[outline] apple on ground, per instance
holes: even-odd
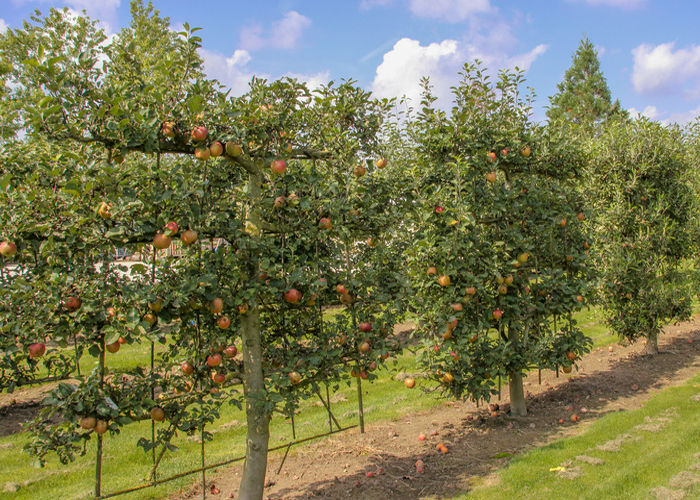
[[[404,386],[410,389],[414,388],[416,383],[415,379],[411,378],[406,378],[404,381]]]

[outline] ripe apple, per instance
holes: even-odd
[[[127,339],[124,339],[126,338],[120,336],[117,341],[119,344],[123,345],[128,343]]]
[[[467,295],[468,295],[472,296],[476,294],[477,291],[475,287],[473,286],[469,286],[471,287],[467,287],[465,291]]]
[[[154,302],[148,302],[147,306],[151,311],[156,312],[156,313],[161,311],[163,307],[163,303],[162,299],[158,297]]]
[[[210,153],[212,157],[218,157],[222,155],[223,153],[223,147],[221,143],[217,141],[209,145],[209,147]]]
[[[460,358],[459,353],[458,355],[455,351],[451,351],[450,355],[453,357],[454,361],[458,361]]]
[[[383,158],[376,160],[376,165],[378,169],[382,170],[383,169],[387,166],[387,160]]]
[[[101,420],[97,420],[95,425],[94,430],[96,433],[101,435],[105,433],[108,430],[109,426],[108,422]]]
[[[442,378],[442,382],[448,384],[450,383],[454,380],[454,376],[450,373],[448,372],[444,374]]]
[[[114,342],[106,345],[105,347],[108,352],[112,353],[116,353],[120,350],[121,345],[118,340]]]
[[[64,303],[64,307],[70,312],[74,312],[78,310],[81,306],[81,300],[77,297],[71,296],[66,299]]]
[[[44,355],[45,351],[46,351],[46,347],[44,343],[38,342],[40,343],[34,343],[29,345],[28,349],[29,355],[33,358],[38,358]]]
[[[181,241],[184,246],[189,246],[196,242],[198,238],[198,235],[196,231],[192,230],[187,230],[182,233],[180,237]]]
[[[353,208],[348,211],[348,214],[353,217],[358,217],[360,214],[359,210]]]
[[[219,384],[223,384],[225,382],[226,378],[225,374],[216,372],[218,373],[212,373],[212,379],[215,383]]]
[[[562,372],[567,374],[572,372],[572,367],[570,366],[562,366]]]
[[[576,300],[581,303],[585,300],[584,299],[583,296],[579,295],[577,295]]]
[[[16,254],[17,250],[15,243],[8,241],[4,241],[0,243],[0,254],[8,258],[13,256]]]
[[[444,338],[442,339],[449,340],[451,337],[452,339],[453,331],[453,330],[448,327],[444,333],[440,335]]]
[[[369,342],[365,340],[359,346],[359,350],[364,353],[369,352],[370,348],[371,348]]]
[[[223,311],[224,305],[224,301],[220,298],[216,298],[212,300],[208,306],[208,308],[213,314],[217,314]]]
[[[436,267],[432,266],[427,269],[427,275],[437,275],[438,271]]]
[[[217,319],[217,326],[222,329],[227,329],[230,325],[230,319],[225,315],[221,316]]]
[[[157,323],[158,319],[156,315],[152,313],[146,313],[143,318],[143,320],[147,322],[152,328]]]
[[[438,278],[438,283],[443,287],[447,287],[449,286],[451,281],[449,275],[443,275]]]
[[[503,313],[500,309],[496,309],[492,314],[492,317],[497,320],[500,320],[503,314]]]
[[[241,314],[245,314],[247,313],[249,309],[249,305],[246,303],[245,303],[238,306],[237,309],[240,315]]]
[[[194,141],[199,142],[204,141],[207,137],[208,133],[207,129],[203,126],[196,126],[191,132],[191,137]]]
[[[231,345],[231,346],[226,347],[223,352],[224,356],[228,359],[232,359],[233,358],[237,355],[238,351],[236,346],[235,345]]]
[[[211,152],[209,148],[209,147],[204,146],[206,147],[202,147],[196,148],[194,154],[196,158],[203,161],[208,160],[211,155]]]
[[[517,261],[522,264],[524,263],[528,260],[529,256],[530,255],[526,252],[521,252],[523,253],[518,254],[516,258]]]
[[[416,383],[415,379],[411,378],[406,378],[404,382],[405,387],[406,387],[410,389],[414,388]]]
[[[476,341],[478,337],[477,333],[473,333],[467,336],[467,338],[468,342],[472,343],[476,342]]]
[[[296,289],[292,288],[285,292],[283,297],[286,302],[293,304],[298,304],[302,299],[302,293]]]
[[[573,423],[577,423],[579,419],[579,417],[575,414],[571,416],[571,420]]]
[[[459,312],[463,310],[463,305],[460,303],[455,303],[450,306],[455,312]]]
[[[336,288],[336,292],[342,295],[343,294],[347,294],[348,292],[348,290],[345,285],[341,284],[337,284],[335,290]]]
[[[353,172],[355,176],[359,178],[365,175],[366,173],[366,168],[362,165],[357,165],[353,168]]]
[[[157,422],[161,422],[165,420],[165,413],[163,409],[159,407],[153,407],[150,411],[150,416],[153,421]]]
[[[490,162],[494,162],[497,158],[497,156],[495,152],[490,152],[486,153],[487,158]]]
[[[290,372],[289,377],[291,384],[295,385],[300,383],[302,379],[301,375],[297,372]]]
[[[287,163],[283,160],[273,160],[271,163],[270,167],[271,171],[275,174],[280,175],[284,174],[284,173],[287,167],[286,164]]]
[[[321,229],[328,230],[332,228],[332,224],[330,219],[326,217],[324,217],[320,219],[319,224],[319,229]]]
[[[97,213],[101,218],[105,220],[111,218],[110,207],[106,202],[102,202],[98,208]]]
[[[567,255],[566,258],[566,260],[570,262],[571,261],[573,261],[574,257],[573,255]]]
[[[189,376],[193,374],[195,370],[195,367],[188,361],[186,361],[182,363],[180,367],[182,372],[186,375]]]
[[[115,318],[117,315],[117,311],[115,307],[111,306],[106,309],[106,313],[107,317],[111,318]]]
[[[348,293],[344,293],[340,295],[340,302],[345,305],[350,305],[353,301],[353,300],[352,296]]]
[[[170,246],[172,239],[168,236],[162,233],[155,234],[153,241],[153,246],[157,249],[166,249]]]
[[[242,154],[242,149],[241,145],[232,141],[228,141],[225,146],[226,153],[230,156],[235,157],[236,157]]]
[[[437,206],[434,208],[434,212],[439,214],[444,212],[444,208],[441,206]]]
[[[172,138],[176,136],[175,127],[175,122],[171,121],[166,121],[162,123],[161,128],[161,132],[163,136],[168,138]]]
[[[286,197],[284,196],[280,196],[276,198],[275,199],[273,203],[274,208],[279,209],[283,207],[286,203]]]
[[[511,275],[508,276],[504,278],[504,283],[508,286],[512,285],[514,280],[514,277]]]
[[[83,429],[88,430],[94,429],[96,425],[97,421],[94,417],[84,417],[80,419],[80,425]]]
[[[588,250],[591,247],[589,243],[588,242],[584,242],[584,246],[583,244],[584,249]]]
[[[453,329],[457,327],[458,323],[458,319],[456,318],[451,321],[449,321],[447,325],[449,329],[453,330]]]
[[[566,224],[566,220],[565,218],[561,218],[561,219],[557,221],[557,225],[561,227],[564,227]]]
[[[571,351],[568,351],[566,354],[567,358],[572,361],[576,359],[576,353]]]
[[[486,180],[490,183],[492,183],[496,182],[498,175],[499,174],[495,171],[494,171],[486,174]]]
[[[521,154],[525,157],[529,157],[531,153],[531,150],[529,146],[526,146],[521,149]]]
[[[367,322],[361,322],[359,325],[359,330],[362,332],[368,332],[372,330],[372,326],[371,323]]]
[[[170,231],[170,236],[173,236],[177,234],[179,230],[179,226],[177,222],[171,221],[165,225],[165,229]]]
[[[215,367],[220,365],[222,361],[222,355],[218,353],[214,353],[214,354],[208,356],[207,359],[207,365],[211,367]]]

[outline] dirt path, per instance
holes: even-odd
[[[595,419],[608,412],[638,408],[657,391],[691,377],[700,366],[700,319],[667,329],[660,341],[662,353],[655,357],[644,357],[642,344],[599,349],[585,356],[574,376],[557,378],[553,372],[542,373],[542,385],[538,384],[536,373],[524,382],[528,395],[528,417],[512,418],[507,415],[507,390],[496,417],[483,408],[477,409],[472,403],[446,402],[433,410],[408,415],[396,421],[373,422],[368,416],[365,435],[356,429],[292,449],[278,475],[283,452],[271,453],[267,477],[266,498],[270,500],[343,499],[351,498],[364,500],[448,498],[468,488],[471,476],[486,476],[504,466],[511,456],[563,436],[579,432]],[[36,415],[44,388],[28,387],[11,394],[0,394],[0,436],[20,431],[21,423]],[[240,475],[240,465],[210,475],[207,498],[235,498]],[[170,496],[171,500],[201,498],[200,486],[194,486],[191,490]],[[444,443],[450,451],[445,454],[435,449],[436,443]],[[415,467],[418,460],[424,463],[424,472],[419,473]],[[424,442],[417,439],[421,432],[427,436]],[[580,418],[577,424],[571,421],[574,414]]]
[[[528,417],[512,418],[507,415],[508,404],[506,391],[497,417],[491,416],[485,408],[477,409],[472,403],[446,402],[436,409],[404,417],[398,421],[376,422],[368,421],[364,435],[356,429],[298,448],[287,457],[281,472],[277,473],[283,453],[271,454],[267,477],[266,500],[359,499],[367,500],[449,498],[468,489],[471,476],[486,476],[504,466],[513,455],[562,437],[580,432],[595,419],[606,413],[640,407],[656,392],[670,385],[682,382],[694,374],[700,366],[700,319],[692,322],[667,328],[660,341],[662,353],[654,358],[644,356],[642,344],[598,349],[587,355],[579,364],[579,372],[570,378],[556,378],[555,373],[543,373],[540,386],[536,374],[525,382],[528,393]],[[240,466],[219,471],[207,487],[210,498],[235,498],[240,475]],[[170,498],[179,500],[202,497],[198,487]],[[450,451],[446,454],[435,450],[436,443],[444,443]],[[423,460],[424,473],[416,472],[417,460]],[[417,439],[421,432],[428,437],[423,443]],[[572,422],[572,415],[580,417],[577,423]]]

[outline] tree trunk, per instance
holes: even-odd
[[[659,353],[658,346],[658,333],[651,333],[646,337],[645,355],[656,355]]]
[[[260,330],[260,310],[255,304],[247,314],[241,315],[241,328],[244,394],[247,426],[246,456],[238,494],[238,500],[263,500],[269,440],[269,428],[271,413],[266,407],[266,391],[262,359],[262,348]],[[260,238],[259,228],[261,219],[258,206],[261,199],[261,175],[258,171],[250,174],[249,192],[251,196],[252,204],[248,220],[254,229],[251,233],[251,237]],[[257,256],[250,255],[248,261],[248,274],[254,279],[259,275]]]
[[[269,436],[270,413],[265,409],[265,385],[262,368],[262,351],[259,326],[259,310],[254,306],[249,313],[242,316],[241,321],[242,350],[243,358],[243,374],[247,427],[246,458],[242,475],[238,498],[240,500],[262,500],[266,473]]]
[[[527,416],[527,411],[524,390],[522,373],[521,371],[508,373],[509,379],[510,411],[511,416]],[[508,338],[517,348],[520,343],[519,333],[517,329],[509,325],[508,332]]]

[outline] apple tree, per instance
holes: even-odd
[[[644,119],[632,121],[619,120],[608,125],[600,136],[592,141],[585,194],[595,215],[592,219],[597,242],[596,247],[600,284],[600,295],[610,328],[622,338],[631,341],[646,338],[646,354],[658,354],[658,336],[664,324],[689,319],[691,312],[689,277],[685,261],[693,255],[694,242],[690,228],[693,217],[688,161],[686,157],[683,133],[677,126],[666,126]]]
[[[556,131],[534,125],[529,119],[530,96],[520,94],[523,78],[520,72],[502,71],[494,84],[478,64],[465,64],[460,84],[454,88],[454,105],[449,114],[433,106],[435,99],[426,83],[422,108],[410,124],[412,142],[420,153],[412,189],[419,223],[414,229],[415,244],[407,251],[416,298],[414,306],[424,326],[418,330],[425,347],[421,361],[429,377],[439,384],[447,396],[488,400],[495,393],[497,376],[509,379],[511,415],[526,415],[522,377],[532,368],[570,370],[577,359],[588,350],[590,342],[577,326],[571,314],[582,307],[589,294],[587,259],[588,241],[583,223],[587,210],[575,187],[583,165],[578,150]]]
[[[42,459],[51,451],[67,462],[84,450],[83,443],[96,436],[100,450],[104,439],[134,421],[152,419],[156,441],[139,443],[161,459],[176,432],[203,433],[225,402],[244,407],[247,421],[246,458],[238,499],[262,499],[272,413],[293,414],[300,399],[318,394],[321,385],[377,378],[373,372],[401,347],[393,340],[392,326],[403,313],[406,286],[398,259],[404,250],[395,234],[398,217],[391,163],[383,157],[379,136],[390,102],[376,100],[347,80],[311,90],[297,80],[252,81],[248,93],[234,98],[203,74],[196,28],[175,33],[150,5],[132,2],[132,22],[108,44],[93,22],[54,11],[0,37],[10,90],[1,110],[14,115],[25,136],[3,144],[0,193],[3,204],[1,240],[15,245],[3,252],[1,339],[3,376],[18,384],[37,375],[41,359],[68,365],[66,350],[99,358],[98,369],[50,392],[47,413],[61,415],[58,425],[42,419],[33,425],[35,437],[28,449]],[[120,373],[104,369],[123,343],[163,345],[149,365]],[[116,258],[115,247],[144,257],[129,267]],[[326,306],[343,306],[331,320],[322,317]]]

